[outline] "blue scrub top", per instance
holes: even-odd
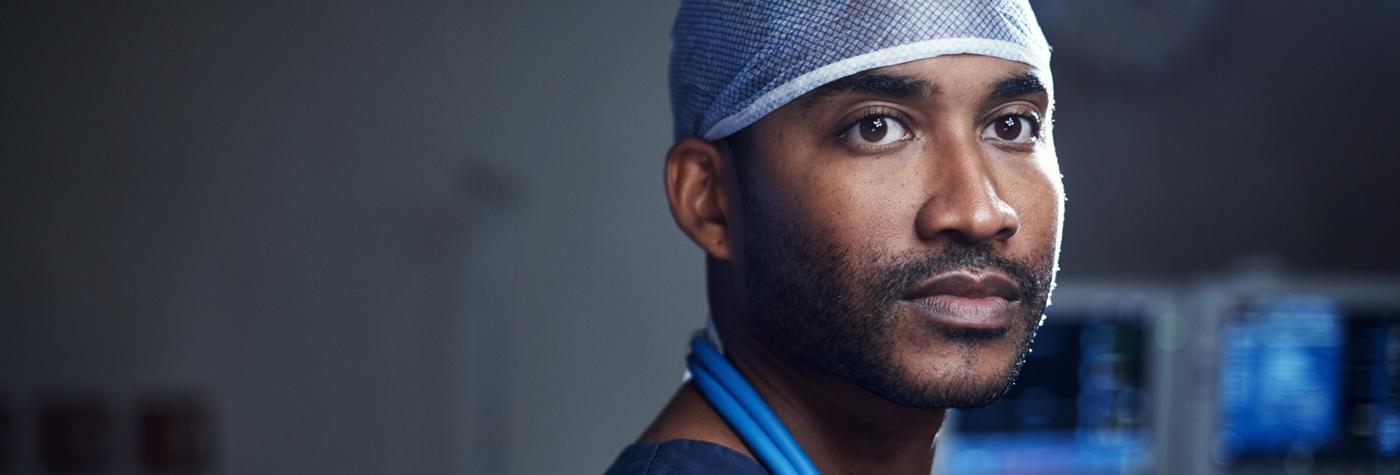
[[[664,441],[643,441],[627,446],[604,475],[691,475],[712,474],[765,475],[769,473],[758,461],[726,447],[705,441],[684,439],[676,439]]]

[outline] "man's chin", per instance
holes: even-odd
[[[924,379],[912,379],[869,389],[880,397],[898,405],[923,409],[940,409],[947,408],[970,409],[983,407],[993,402],[1005,393],[1014,382],[1014,369],[990,373],[984,373],[972,371],[946,374],[936,378]]]
[[[952,339],[940,345],[923,347],[921,351],[904,352],[902,357],[893,357],[888,361],[888,369],[872,379],[860,382],[863,387],[886,400],[902,406],[928,409],[947,408],[965,409],[983,407],[999,398],[1014,384],[1025,355],[1025,336],[1016,331],[1002,330],[998,335],[978,330],[973,337]]]

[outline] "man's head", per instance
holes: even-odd
[[[1048,63],[1039,61],[1033,40],[1022,54],[996,54],[991,50],[948,46],[980,44],[960,36],[927,39],[914,34],[910,43],[879,45],[856,56],[877,56],[915,44],[935,47],[924,54],[845,73],[821,64],[794,77],[834,74],[769,110],[756,106],[789,83],[782,83],[722,117],[708,112],[689,122],[677,114],[677,135],[696,134],[680,139],[668,154],[667,188],[676,222],[708,253],[712,307],[731,310],[717,324],[756,342],[781,358],[824,371],[895,403],[915,407],[976,407],[991,401],[1010,385],[1038,326],[1052,285],[1063,214],[1063,191],[1050,132],[1051,97]],[[912,18],[909,28],[940,19],[967,21],[1007,10],[1007,6],[971,2],[955,5],[914,2],[938,15]],[[841,14],[824,21],[867,23],[870,8],[879,16],[897,8],[842,3]],[[763,112],[750,120],[740,117],[755,110]]]

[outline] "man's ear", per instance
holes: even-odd
[[[712,257],[727,261],[732,255],[731,243],[728,238],[729,224],[728,208],[726,202],[725,153],[715,144],[692,137],[682,139],[673,145],[667,153],[665,168],[665,184],[672,215],[681,230]]]

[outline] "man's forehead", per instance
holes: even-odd
[[[1042,79],[1043,72],[1027,64],[978,55],[957,55],[977,58],[976,67],[968,68],[966,64],[936,64],[943,60],[935,58],[865,70],[830,82],[818,87],[794,100],[793,104],[804,110],[815,108],[837,97],[845,95],[873,96],[890,99],[902,99],[938,96],[944,89],[945,83],[954,82],[938,72],[946,71],[959,73],[957,83],[966,83],[968,78],[974,78],[972,86],[981,88],[986,99],[1007,99],[1029,95],[1042,95],[1049,101],[1048,81]]]

